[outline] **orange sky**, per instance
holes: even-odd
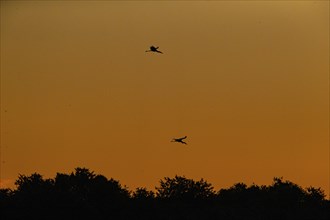
[[[1,1],[1,179],[4,185],[12,186],[19,173],[28,175],[37,172],[52,178],[59,172],[69,173],[76,167],[86,167],[100,174],[117,179],[131,189],[142,186],[153,189],[161,178],[178,174],[195,179],[203,178],[212,183],[216,190],[240,182],[262,184],[270,184],[273,177],[283,177],[304,187],[312,186],[322,187],[329,195],[329,1],[233,1],[168,1],[124,1],[18,2]],[[187,135],[188,146],[170,142],[171,138]],[[150,45],[159,46],[163,54],[144,53]]]

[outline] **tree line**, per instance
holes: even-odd
[[[324,192],[321,188],[309,187],[305,189],[292,182],[276,177],[269,186],[253,184],[249,186],[243,183],[237,183],[230,187],[215,192],[213,185],[202,179],[195,181],[184,176],[164,177],[154,191],[141,187],[131,191],[126,186],[122,186],[118,180],[109,179],[102,175],[96,174],[88,169],[79,167],[69,174],[57,173],[54,179],[44,179],[42,175],[35,173],[29,176],[19,175],[15,183],[17,189],[0,189],[0,216],[2,220],[31,219],[63,220],[70,219],[97,219],[151,219],[156,220],[185,219],[194,220],[215,219],[234,220],[239,219],[286,220],[321,220],[330,219],[330,201],[326,199]]]

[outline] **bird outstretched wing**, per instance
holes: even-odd
[[[183,136],[185,137],[180,138],[180,140],[186,139],[187,137],[188,136]]]

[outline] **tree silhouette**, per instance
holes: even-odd
[[[130,192],[126,187],[122,187],[120,183],[112,178],[109,180],[102,175],[98,175],[86,168],[81,168],[77,167],[70,175],[58,173],[55,178],[55,186],[56,190],[60,195],[58,199],[65,208],[75,206],[76,212],[81,213],[82,208],[90,213],[94,218],[104,216],[111,216],[115,210],[119,210],[123,205],[123,208],[130,197]],[[89,215],[85,213],[81,218],[85,218]],[[78,215],[73,212],[74,217]]]
[[[48,190],[52,187],[53,183],[53,181],[52,179],[48,179],[44,180],[42,176],[43,175],[37,174],[39,173],[35,173],[29,176],[22,175],[20,174],[18,178],[15,182],[15,184],[17,187],[17,191],[23,193],[35,193],[41,191]]]
[[[304,189],[298,185],[282,178],[275,177],[272,184],[268,186],[263,185],[259,186],[254,184],[249,186],[244,183],[237,183],[228,188],[220,189],[216,194],[211,184],[203,179],[196,181],[182,176],[164,177],[154,192],[141,186],[131,193],[126,186],[122,186],[118,180],[108,179],[102,175],[96,174],[88,169],[78,167],[71,174],[57,173],[54,179],[44,179],[42,175],[34,173],[29,176],[19,175],[15,183],[17,188],[13,190],[9,189],[0,189],[0,208],[1,220],[18,219],[47,219],[51,220],[60,219],[98,219],[175,219],[188,219],[192,220],[217,219],[231,220],[236,219],[259,219],[276,220],[280,219],[301,220],[325,220],[330,218],[330,202],[326,199],[323,189],[312,187]]]
[[[21,175],[19,175],[19,176],[15,183],[17,187],[17,189],[14,194],[22,203],[25,203],[31,205],[39,205],[41,206],[46,203],[51,199],[52,199],[53,193],[53,187],[54,181],[51,179],[43,179],[42,175],[38,174],[39,173],[35,173],[29,176]]]
[[[308,187],[306,190],[306,198],[307,202],[317,205],[318,204],[320,204],[325,201],[325,196],[326,198],[324,191],[320,188]]]
[[[214,193],[212,185],[208,183],[204,180],[195,181],[187,178],[183,176],[177,176],[177,175],[173,178],[165,177],[164,180],[160,180],[160,187],[156,187],[157,192],[156,193],[158,198],[168,199],[183,200],[206,199],[212,197]]]
[[[138,187],[140,188],[136,188],[135,192],[133,192],[133,198],[139,200],[151,200],[155,198],[155,193],[152,191],[147,190],[147,188],[143,187]]]

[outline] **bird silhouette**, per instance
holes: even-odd
[[[150,49],[145,51],[146,52],[155,52],[163,54],[162,53],[162,52],[157,49],[160,47],[150,46]]]
[[[181,138],[173,138],[171,142],[176,142],[184,144],[188,145],[187,144],[187,143],[183,141],[183,140],[187,138],[187,136],[185,136]]]

